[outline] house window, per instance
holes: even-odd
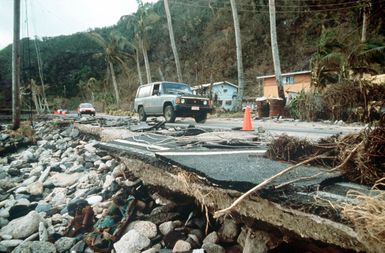
[[[231,106],[232,105],[232,101],[231,100],[227,100],[226,102],[225,100],[225,105]]]
[[[228,90],[227,89],[223,89],[223,91],[225,94]]]
[[[287,76],[283,77],[283,81],[282,79],[284,85],[290,84],[294,84],[294,76]]]

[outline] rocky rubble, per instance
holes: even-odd
[[[71,122],[53,121],[35,123],[34,128],[37,139],[37,144],[0,158],[0,252],[144,252],[207,252],[211,253],[232,252],[266,252],[277,245],[270,236],[243,226],[228,218],[214,221],[208,213],[202,213],[200,208],[195,205],[194,200],[168,193],[166,198],[155,189],[144,185],[141,180],[130,175],[119,158],[95,147],[98,142],[94,140],[87,140]]]

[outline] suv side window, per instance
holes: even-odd
[[[152,95],[158,95],[160,90],[160,85],[158,84],[154,84],[153,89]]]
[[[150,94],[151,89],[151,85],[149,85],[141,87],[138,94],[138,98],[145,97],[149,96]]]

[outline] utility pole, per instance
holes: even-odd
[[[276,27],[276,17],[275,12],[276,14],[275,5],[275,0],[269,0],[269,11],[270,23],[271,43],[272,53],[274,68],[275,76],[278,88],[278,96],[281,98],[285,99],[283,87],[281,70],[279,53],[277,40]]]
[[[12,127],[14,131],[20,127],[20,0],[14,0],[14,32],[13,36],[12,59],[12,122],[13,126]]]
[[[238,80],[238,92],[237,97],[235,101],[234,108],[234,110],[241,110],[242,108],[242,101],[244,94],[245,86],[243,65],[242,54],[241,37],[239,20],[236,3],[236,0],[230,0],[233,18],[234,28],[235,33],[236,51],[237,60]]]

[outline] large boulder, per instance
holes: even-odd
[[[135,230],[131,230],[124,235],[122,237],[118,242],[114,243],[114,247],[116,251],[116,253],[137,253],[141,252],[141,250],[149,246],[151,242],[147,237],[140,234]]]
[[[4,227],[0,230],[0,236],[7,235],[9,235],[13,237],[11,238],[18,239],[25,238],[38,231],[40,221],[42,220],[41,216],[35,211],[31,211],[25,216],[15,219],[11,221]]]

